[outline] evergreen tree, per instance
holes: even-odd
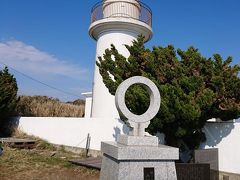
[[[131,55],[127,59],[118,52],[113,44],[110,49],[106,49],[103,57],[99,57],[98,67],[104,83],[112,95],[114,95],[119,84],[126,79],[133,76],[143,76],[148,78],[156,84],[161,94],[161,106],[159,112],[153,120],[147,130],[149,133],[153,134],[159,131],[166,135],[165,139],[167,144],[176,147],[180,147],[184,144],[188,146],[192,150],[198,147],[200,143],[205,141],[205,135],[202,129],[208,120],[212,118],[219,118],[224,121],[235,119],[240,117],[240,79],[238,75],[240,68],[238,65],[231,66],[232,58],[228,57],[225,61],[218,53],[209,58],[203,57],[198,50],[193,47],[189,47],[186,51],[180,49],[176,50],[173,46],[161,47],[153,47],[153,50],[146,49],[144,46],[144,37],[139,37],[137,41],[134,41],[132,46],[125,45]],[[127,91],[126,98],[128,108],[133,112],[137,114],[141,114],[145,112],[149,105],[149,98],[147,92],[138,85],[132,87]]]
[[[17,91],[18,89],[16,79],[8,72],[8,68],[6,67],[1,71],[0,72],[0,134],[2,135],[9,132],[9,120],[8,118],[14,113],[18,100],[17,95]]]

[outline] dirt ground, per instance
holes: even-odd
[[[58,149],[51,145],[43,141],[39,141],[35,149],[16,149],[5,146],[3,146],[4,152],[2,156],[0,156],[0,180],[95,180],[99,179],[99,174],[100,174],[98,170],[90,169],[71,164],[68,160],[79,159],[83,159],[84,157],[78,154],[71,153],[65,151],[63,147]]]

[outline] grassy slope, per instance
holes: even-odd
[[[73,159],[80,159],[84,158],[81,155],[67,152],[62,148],[57,149],[53,146],[42,140],[37,140],[37,147],[31,150],[25,149],[15,149],[4,146],[4,154],[0,158],[0,180],[18,180],[22,179],[26,180],[37,179],[42,179],[46,180],[51,179],[69,180],[74,179],[91,180],[95,180],[99,179],[99,171],[78,166],[72,164],[67,161]]]

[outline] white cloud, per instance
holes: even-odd
[[[87,72],[76,65],[68,63],[55,57],[55,56],[50,54],[46,52],[44,52],[38,49],[33,46],[26,44],[23,42],[15,40],[8,40],[10,41],[0,42],[0,61],[18,70],[27,74],[31,74],[40,75],[46,77],[53,75],[61,75],[69,77],[76,78],[84,77],[83,75]]]
[[[79,98],[70,94],[75,94],[81,97],[81,92],[91,89],[91,76],[92,72],[85,69],[83,69],[76,64],[61,60],[55,56],[48,53],[40,50],[33,46],[20,41],[14,40],[10,40],[6,41],[0,41],[0,67],[1,69],[4,65],[1,64],[1,62],[6,64],[17,79],[19,90],[19,95],[46,95],[50,97],[54,97],[64,101],[73,100]],[[40,81],[69,93],[65,93],[58,91],[54,88],[50,88],[44,85],[11,70],[11,67],[31,77]]]

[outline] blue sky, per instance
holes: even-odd
[[[92,0],[0,0],[0,61],[33,78],[67,92],[81,96],[81,92],[91,91],[95,60],[96,42],[89,37],[88,33],[88,29],[90,22],[90,15],[91,7],[98,1]],[[182,1],[178,0],[143,0],[143,2],[149,5],[153,13],[153,30],[154,34],[152,40],[145,45],[150,48],[154,45],[161,46],[165,46],[171,44],[178,48],[185,49],[192,45],[200,50],[204,56],[209,57],[216,53],[220,53],[223,57],[232,56],[234,59],[233,64],[240,64],[240,0],[186,0]],[[17,79],[19,88],[19,94],[30,95],[45,95],[58,98],[64,101],[77,99],[78,97],[65,94],[37,83],[12,70],[11,71]]]

